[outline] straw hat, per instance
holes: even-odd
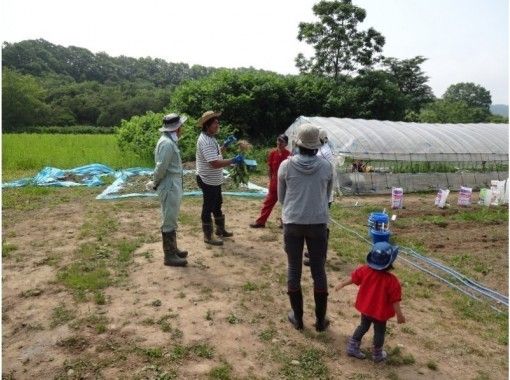
[[[207,111],[205,112],[204,112],[198,122],[198,126],[202,128],[205,122],[206,123],[210,119],[219,117],[222,113],[221,112]]]
[[[394,262],[397,257],[398,253],[398,246],[393,246],[387,242],[376,242],[373,246],[371,250],[367,256],[367,263],[370,268],[377,270],[383,270],[387,268]]]
[[[187,117],[185,116],[180,116],[174,113],[166,115],[163,118],[163,122],[162,127],[158,130],[161,132],[171,132],[175,131],[181,127],[187,119]]]
[[[304,124],[300,126],[297,137],[296,145],[305,148],[313,150],[315,149],[319,149],[322,145],[319,138],[319,128],[311,124]]]

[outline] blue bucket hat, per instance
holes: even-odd
[[[371,250],[367,256],[367,263],[370,268],[377,270],[383,270],[388,268],[395,260],[398,254],[399,247],[393,246],[387,242],[378,242],[373,245]]]

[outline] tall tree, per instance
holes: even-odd
[[[449,101],[454,102],[461,101],[465,102],[468,106],[473,107],[477,107],[482,108],[488,112],[490,112],[490,106],[492,102],[490,92],[483,87],[470,82],[462,82],[449,86],[448,88],[443,96],[443,99]]]
[[[417,56],[409,59],[399,60],[396,58],[388,57],[383,60],[383,65],[394,78],[401,92],[406,98],[407,103],[406,108],[406,112],[419,112],[422,107],[435,99],[431,87],[427,84],[428,78],[419,66],[427,60],[421,56]]]
[[[416,121],[428,123],[477,123],[489,121],[490,114],[484,109],[480,107],[475,107],[469,106],[465,101],[451,101],[443,99],[439,99],[425,106],[421,111]]]
[[[50,111],[48,106],[44,102],[45,93],[43,89],[39,84],[35,78],[29,75],[23,75],[13,70],[7,68],[3,68],[2,77],[2,125],[5,130],[15,130],[21,127],[37,124],[43,126],[46,122]]]
[[[300,22],[299,27],[298,39],[312,45],[315,50],[315,55],[308,60],[301,52],[296,59],[296,65],[302,73],[310,73],[331,76],[337,79],[342,72],[353,72],[361,68],[369,67],[380,60],[382,49],[385,43],[385,38],[373,28],[363,31],[358,31],[358,24],[363,22],[366,16],[365,10],[352,4],[352,0],[330,1],[323,0],[313,6],[313,11],[320,21],[313,23]]]

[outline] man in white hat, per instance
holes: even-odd
[[[329,218],[328,200],[332,190],[332,166],[328,161],[316,156],[318,151],[322,145],[319,138],[319,129],[311,124],[305,124],[300,127],[297,138],[298,153],[283,162],[280,166],[278,172],[278,200],[282,205],[282,215],[284,238],[284,247],[288,261],[288,268],[287,289],[292,310],[288,315],[289,322],[298,330],[303,329],[303,299],[301,285],[303,250],[305,241],[310,257],[310,267],[313,280],[316,322],[314,327],[318,331],[324,331],[330,323],[326,317],[328,289],[325,267],[327,248],[327,225]]]
[[[235,164],[243,163],[244,157],[239,154],[231,159],[224,159],[222,154],[227,147],[236,141],[235,136],[229,136],[220,147],[215,137],[219,131],[220,127],[219,118],[222,112],[206,111],[199,120],[198,125],[202,131],[197,139],[196,154],[197,185],[201,188],[203,195],[203,200],[201,216],[202,226],[204,237],[204,242],[211,245],[223,245],[223,238],[233,237],[233,233],[229,232],[225,229],[225,216],[222,211],[222,195],[221,186],[224,180],[223,173],[223,168]],[[213,237],[213,228],[211,215],[213,215],[216,226],[216,235],[219,239]]]
[[[177,142],[181,134],[181,128],[187,118],[173,113],[163,116],[163,126],[158,130],[162,133],[157,143],[155,150],[155,167],[153,175],[153,189],[157,191],[161,205],[162,223],[161,227],[163,243],[164,259],[164,265],[171,266],[186,266],[188,252],[179,250],[177,247],[176,232],[177,228],[177,222],[183,191],[182,179],[183,173],[182,163],[179,149]]]

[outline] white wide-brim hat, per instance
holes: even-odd
[[[319,149],[322,145],[319,138],[319,128],[312,124],[304,124],[299,127],[299,132],[298,130],[296,145],[305,148],[313,150],[315,149]]]
[[[180,116],[174,113],[166,115],[163,118],[163,124],[161,128],[158,130],[161,132],[171,132],[175,131],[181,127],[187,119],[187,117],[185,116]]]

